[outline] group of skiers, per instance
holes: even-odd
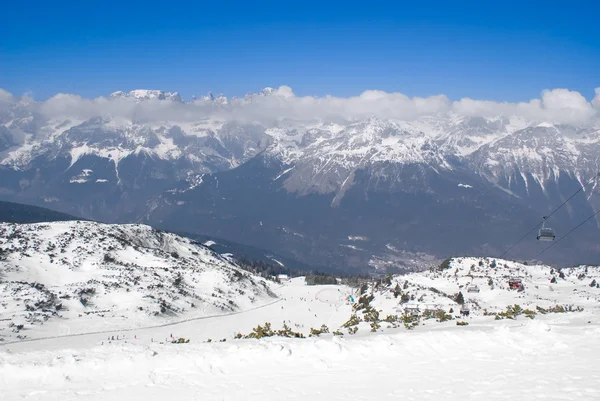
[[[108,336],[107,341],[109,344],[115,341],[125,340],[125,335],[120,336],[116,334],[116,339],[114,335],[110,336]],[[175,341],[176,339],[171,333],[169,337],[171,338],[165,338],[165,343],[169,343]],[[137,335],[134,335],[134,340],[137,340]],[[155,342],[153,338],[151,338],[151,342]],[[104,345],[104,341],[102,341],[101,345]]]

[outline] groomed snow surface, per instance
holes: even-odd
[[[482,325],[465,328],[452,327],[351,338],[241,340],[222,343],[148,344],[147,338],[101,346],[73,347],[64,339],[62,349],[46,350],[44,342],[30,345],[28,351],[9,351],[10,347],[0,352],[0,382],[3,400],[219,400],[510,400],[595,400],[600,398],[600,367],[598,363],[600,326],[581,319],[569,320],[528,320],[514,324]]]

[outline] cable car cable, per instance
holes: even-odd
[[[551,248],[574,231],[580,227],[588,221],[593,218],[597,215],[600,214],[600,208],[599,210],[590,216],[581,223],[572,229],[556,241],[554,242],[539,253],[533,258],[535,259],[541,255],[546,251]]]
[[[504,255],[505,255],[512,249],[517,245],[524,239],[527,237],[536,230],[537,230],[540,225],[542,225],[542,223],[539,223],[535,226],[529,231],[524,235],[516,242],[512,245],[502,254],[497,258],[502,259]]]
[[[599,172],[590,179],[587,183],[583,185],[573,194],[566,200],[555,209],[549,215],[545,216],[545,220],[546,220],[560,209],[575,196],[591,183],[598,177],[600,177],[600,172]],[[497,258],[501,258],[500,259],[523,240],[529,236],[533,232],[541,225],[543,224],[544,220],[540,223],[539,223],[524,235],[516,242],[512,245]]]
[[[552,212],[548,215],[546,216],[546,220],[551,216],[554,214],[568,202],[581,191],[591,183],[598,177],[600,177],[600,172],[599,172],[589,180],[586,184],[582,186],[572,195],[559,206]]]

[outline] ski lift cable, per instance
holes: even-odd
[[[552,212],[544,218],[547,219],[554,214],[568,202],[575,196],[580,192],[583,190],[597,178],[600,177],[600,172],[599,172],[589,180],[586,184],[582,185],[579,189],[560,205]]]
[[[544,249],[535,256],[534,259],[538,258],[541,255],[549,249],[551,248],[574,231],[593,218],[597,215],[600,214],[600,208],[599,210],[591,215],[578,225],[573,228],[560,238]]]
[[[505,255],[517,245],[524,239],[526,238],[532,233],[536,230],[538,229],[538,227],[543,223],[538,223],[538,224],[525,234],[516,242],[512,245],[505,251],[499,256],[499,259],[502,259],[504,255]]]
[[[566,200],[556,208],[548,215],[544,217],[541,223],[539,223],[535,226],[518,240],[499,256],[500,260],[504,256],[524,239],[528,237],[532,233],[550,217],[554,214],[560,209],[568,202],[580,192],[583,190],[598,177],[600,177],[600,172],[599,172],[591,178],[588,182],[583,185],[574,193]],[[556,242],[552,244],[553,246]],[[561,239],[565,237],[563,236]]]

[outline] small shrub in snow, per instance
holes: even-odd
[[[437,311],[435,314],[436,320],[439,322],[444,322],[450,320],[452,320],[452,315],[449,314],[444,312],[445,311]]]
[[[412,329],[418,325],[419,323],[419,317],[414,315],[403,315],[402,320],[404,325],[406,329]]]
[[[458,321],[457,320],[456,325],[461,326],[465,326],[469,325],[469,323],[465,321]]]
[[[400,302],[401,304],[405,304],[405,303],[409,302],[410,298],[410,297],[407,293],[403,293],[401,297]]]
[[[275,334],[273,331],[269,322],[265,322],[264,326],[259,325],[255,328],[253,330],[248,336],[245,337],[249,338],[253,338],[258,339],[265,337],[271,337]]]
[[[394,298],[397,298],[402,292],[400,288],[399,283],[396,283],[396,287],[395,285],[393,292]]]
[[[173,282],[173,285],[178,288],[182,285],[183,281],[183,275],[182,277],[181,273],[178,273],[176,277]]]
[[[368,289],[368,285],[367,284],[363,284],[360,288],[360,294],[361,296],[366,293]]]
[[[364,295],[359,298],[358,302],[353,305],[353,310],[356,311],[363,309],[369,306],[370,302],[374,299],[374,295]]]
[[[370,306],[369,306],[363,311],[364,317],[364,321],[369,322],[376,322],[380,321],[379,317],[379,313],[377,310]]]
[[[285,323],[283,329],[277,331],[277,336],[285,337],[298,338],[304,338],[304,334],[292,331],[290,327]]]
[[[556,305],[554,306],[549,308],[548,311],[548,312],[553,313],[565,313],[566,311],[565,307],[564,307],[561,305]]]
[[[329,333],[329,328],[325,325],[323,324],[320,329],[316,329],[312,328],[310,330],[310,336],[318,336],[322,334],[326,334]]]
[[[391,323],[395,323],[399,321],[399,316],[397,315],[389,315],[383,320],[386,322]]]
[[[362,320],[357,315],[353,314],[347,322],[342,325],[342,327],[347,328],[358,325]]]
[[[524,311],[521,306],[517,304],[511,306],[507,306],[506,311],[497,313],[495,319],[497,320],[508,319],[516,319],[516,317],[520,315],[525,313],[525,309]],[[529,316],[527,317],[533,318],[532,315],[534,316],[535,312],[528,310],[527,309]]]
[[[373,322],[370,324],[371,328],[371,332],[375,332],[382,326],[377,322]]]
[[[446,270],[450,268],[450,263],[452,260],[452,258],[446,258],[439,266],[439,270],[441,271]]]

